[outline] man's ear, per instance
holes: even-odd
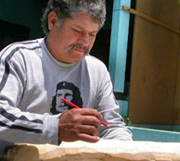
[[[48,28],[50,31],[56,26],[58,21],[58,17],[55,11],[51,11],[48,15]]]

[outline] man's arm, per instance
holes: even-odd
[[[98,111],[102,114],[103,118],[102,120],[112,127],[113,128],[108,128],[104,126],[101,126],[99,135],[101,138],[112,139],[131,140],[132,140],[132,135],[131,131],[128,130],[121,115],[119,113],[119,105],[117,102],[113,93],[113,86],[110,77],[109,73],[105,65],[97,62],[95,67],[95,63],[93,66],[96,70],[93,70],[92,77],[97,79],[97,80],[93,82],[98,82],[98,85],[96,93],[97,93],[96,98],[94,98],[95,102],[95,106]],[[94,63],[95,59],[94,61],[91,63]],[[98,76],[101,75],[101,77]]]
[[[0,54],[0,140],[4,141],[22,143],[20,142],[37,143],[47,143],[58,144],[58,127],[59,119],[60,115],[55,115],[53,116],[47,113],[45,114],[38,114],[34,113],[26,112],[25,107],[21,107],[24,108],[24,111],[21,110],[19,105],[23,98],[27,81],[26,76],[26,65],[20,51],[22,47],[16,46],[9,46],[3,50]],[[32,48],[30,47],[25,50],[32,50]],[[38,108],[44,108],[42,107],[36,107],[38,112]]]
[[[132,140],[132,134],[127,128],[123,118],[122,117],[119,113],[119,106],[115,99],[114,95],[112,91],[112,85],[110,81],[104,86],[104,88],[103,89],[105,93],[104,95],[101,95],[97,101],[98,101],[98,109],[97,109],[103,116],[103,121],[105,121],[112,128],[108,128],[104,126],[102,126],[100,127],[100,131],[99,135],[101,138],[112,139],[128,140]]]

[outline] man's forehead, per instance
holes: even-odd
[[[69,21],[70,25],[76,27],[77,27],[84,30],[92,30],[94,32],[98,32],[100,26],[100,22],[92,17],[89,13],[80,13],[76,14],[71,18],[70,18],[65,19],[64,23],[65,22]]]
[[[86,30],[87,29],[83,26],[79,25],[73,25],[73,26],[82,30]],[[98,31],[98,29],[93,30],[90,32],[94,33],[97,33]]]

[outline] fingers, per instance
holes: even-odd
[[[101,126],[101,122],[100,122],[102,118],[102,116],[97,110],[86,108],[83,108],[79,109],[72,109],[67,111],[63,113],[60,119],[61,119],[61,122],[59,123],[66,123],[70,122],[74,124],[75,124],[92,125],[98,128],[99,127]]]
[[[75,112],[79,112],[83,115],[89,115],[97,117],[99,120],[102,120],[102,116],[97,110],[89,108],[83,108],[79,109],[73,109],[76,110],[80,110]]]
[[[98,134],[99,133],[99,129],[97,127],[89,125],[79,125],[79,127],[78,128],[80,133],[88,134],[93,136]]]
[[[80,140],[89,142],[94,143],[100,140],[101,139],[97,136],[93,136],[81,133],[80,136]]]
[[[98,128],[101,126],[101,122],[100,122],[102,118],[101,114],[96,110],[92,109],[84,108],[80,108],[82,109],[72,109],[65,112],[61,115],[59,123],[59,141],[72,141],[81,140],[91,142],[95,142],[99,141],[99,137],[93,135],[97,135],[99,132]]]
[[[79,118],[82,125],[90,125],[95,127],[98,128],[102,125],[101,124],[100,120],[93,116],[81,116],[81,118]]]
[[[60,126],[59,135],[59,141],[66,141],[68,142],[80,140],[90,142],[95,142],[99,141],[100,138],[98,136],[94,136],[98,131],[94,129],[91,127],[85,126],[87,127],[82,126],[66,125],[62,125]],[[94,135],[93,134],[91,133],[94,133]]]

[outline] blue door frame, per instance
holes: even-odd
[[[128,43],[129,25],[130,13],[121,9],[124,6],[130,7],[131,3],[131,0],[114,0],[113,9],[113,16],[112,20],[111,37],[110,50],[109,65],[109,71],[111,75],[112,82],[114,87],[114,91],[117,92],[124,93],[125,77],[126,64],[127,50]],[[118,101],[120,105],[120,113],[127,113],[128,111],[128,102],[126,101],[118,100]]]
[[[124,93],[125,77],[126,64],[127,50],[128,43],[129,27],[130,13],[122,9],[123,6],[126,6],[130,8],[131,4],[131,0],[114,0],[113,13],[112,23],[111,34],[110,55],[109,60],[109,71],[111,75],[112,82],[114,86],[114,91],[117,92]],[[129,128],[132,132],[134,137],[132,138],[135,140],[153,141],[164,142],[180,142],[180,130],[178,125],[176,126],[168,125],[170,126],[164,125],[155,125],[153,124],[152,126],[147,124],[147,128],[135,127],[129,127]],[[118,101],[120,105],[120,113],[123,114],[128,114],[128,102],[126,101],[118,100]],[[171,128],[175,130],[177,131],[170,131]],[[167,130],[157,130],[159,129],[169,129]],[[152,129],[155,127],[157,129]]]

